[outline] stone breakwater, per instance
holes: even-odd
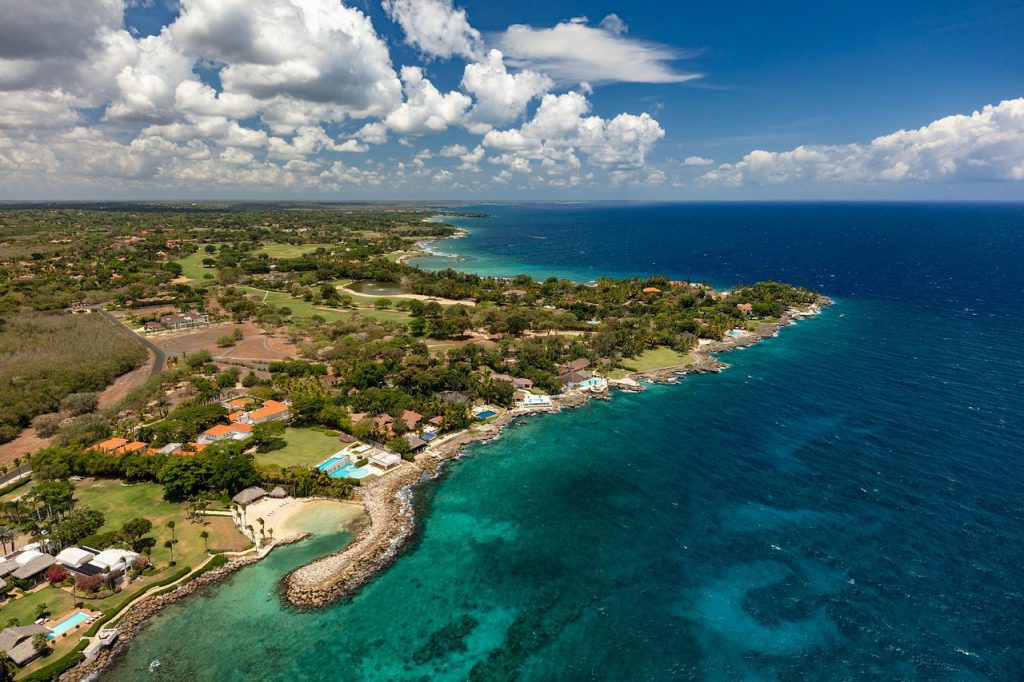
[[[414,531],[415,521],[412,503],[412,485],[436,476],[443,462],[459,455],[466,444],[493,438],[516,415],[509,413],[484,426],[473,428],[453,435],[399,469],[361,487],[358,491],[370,521],[369,525],[343,550],[293,570],[282,579],[281,590],[288,602],[297,608],[317,608],[354,594],[379,572],[393,562]]]
[[[165,594],[145,598],[132,606],[115,621],[103,627],[118,629],[118,638],[109,648],[101,650],[96,656],[85,660],[63,674],[58,678],[59,682],[82,682],[86,680],[93,680],[123,652],[134,637],[141,632],[148,620],[166,607],[191,595],[203,588],[222,582],[238,570],[257,562],[266,555],[266,551],[260,553],[234,558],[219,568],[211,570]],[[308,537],[308,533],[301,533],[275,542],[271,547],[276,547],[300,541]]]

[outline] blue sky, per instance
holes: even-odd
[[[52,0],[44,4],[0,0],[0,76],[0,198],[363,198],[912,199],[1020,199],[1024,191],[1024,2],[839,3],[489,2],[438,0],[119,0]]]

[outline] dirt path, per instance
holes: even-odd
[[[139,367],[119,377],[105,389],[101,393],[98,399],[98,406],[102,408],[116,404],[126,397],[129,392],[143,385],[153,373],[154,356],[152,352],[149,352],[145,363]]]
[[[40,436],[31,428],[27,428],[20,433],[18,437],[13,440],[6,443],[0,444],[0,464],[11,466],[15,458],[19,457],[24,459],[26,455],[37,451],[50,445],[52,438],[45,438]]]
[[[357,297],[361,297],[379,299],[412,299],[426,301],[432,301],[444,305],[463,305],[468,307],[472,307],[476,306],[476,302],[472,300],[458,300],[441,297],[423,295],[411,293],[407,293],[390,295],[361,293],[353,290],[346,285],[335,287],[342,292]]]

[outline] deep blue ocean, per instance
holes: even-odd
[[[723,355],[730,369],[546,417],[506,430],[496,442],[476,445],[416,494],[423,520],[417,540],[394,565],[351,601],[311,614],[282,608],[274,584],[287,569],[338,546],[348,536],[333,533],[279,551],[226,584],[157,617],[105,680],[1024,680],[1024,205],[674,204],[474,205],[492,218],[455,220],[472,235],[431,246],[464,259],[424,258],[420,264],[504,275],[562,276],[584,281],[606,274],[665,274],[725,286],[771,278],[816,288],[836,299],[836,305],[752,348]]]

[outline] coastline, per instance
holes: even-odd
[[[339,551],[291,571],[280,580],[279,587],[283,599],[296,608],[315,609],[351,597],[398,558],[415,529],[416,519],[412,503],[415,485],[439,476],[443,464],[462,455],[467,444],[495,439],[504,427],[518,418],[541,412],[557,412],[578,407],[595,398],[609,399],[608,394],[596,394],[576,390],[554,397],[555,409],[514,408],[488,422],[447,436],[398,470],[362,487],[359,492],[370,522],[354,541]],[[695,350],[696,362],[681,366],[673,366],[630,373],[627,377],[633,383],[618,381],[620,390],[643,390],[639,380],[655,383],[672,383],[677,376],[693,373],[719,372],[729,366],[713,355],[749,346],[776,335],[781,328],[795,324],[798,320],[818,315],[824,307],[835,303],[829,298],[821,295],[817,301],[804,309],[792,309],[775,321],[763,323],[755,330],[738,337],[711,342]]]

